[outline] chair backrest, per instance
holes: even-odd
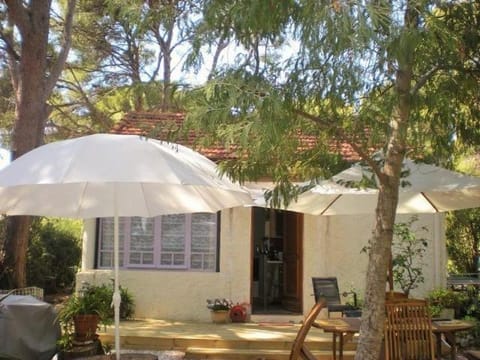
[[[385,342],[385,360],[434,360],[434,345],[431,319],[428,310],[426,300],[408,299],[401,300],[396,298],[394,301],[386,301],[386,319],[384,336]]]
[[[395,300],[399,299],[404,300],[408,298],[408,297],[405,293],[401,292],[390,291],[386,292],[386,300]]]
[[[293,343],[290,355],[289,360],[296,360],[300,359],[309,360],[315,360],[317,359],[308,349],[305,344],[305,340],[308,333],[314,322],[322,309],[326,307],[326,302],[324,299],[320,299],[312,308],[307,316],[298,332],[296,337]]]
[[[337,279],[336,277],[312,277],[312,281],[313,285],[315,302],[317,302],[321,299],[325,299],[328,305],[341,304],[340,296],[339,291]]]

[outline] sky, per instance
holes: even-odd
[[[6,149],[2,148],[0,148],[0,169],[4,168],[4,167],[10,163],[10,151]]]

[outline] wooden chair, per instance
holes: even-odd
[[[330,312],[341,312],[343,317],[345,310],[352,310],[352,306],[348,305],[341,304],[339,289],[337,279],[336,277],[312,277],[312,281],[314,292],[315,301],[317,302],[321,299],[325,299],[327,304],[328,313],[328,317],[330,317]]]
[[[303,360],[316,360],[316,358],[305,345],[305,340],[308,333],[314,322],[322,309],[326,307],[326,301],[321,299],[313,306],[313,307],[305,319],[301,327],[298,332],[296,337],[293,343],[290,355],[289,360],[298,360],[299,358]]]
[[[434,360],[434,343],[431,320],[425,300],[409,299],[402,301],[395,299],[395,301],[387,301],[385,306],[386,308],[386,320],[384,336],[385,344],[385,360]]]

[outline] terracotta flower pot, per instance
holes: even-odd
[[[84,315],[76,315],[74,318],[75,340],[78,341],[83,342],[95,340],[96,336],[96,333],[99,321],[99,316],[95,314],[88,314]]]
[[[216,311],[211,311],[211,316],[212,322],[217,323],[227,323],[229,320],[229,310],[214,310]]]

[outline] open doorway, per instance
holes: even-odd
[[[298,213],[264,208],[254,207],[252,211],[253,228],[252,239],[253,250],[252,254],[253,258],[252,285],[252,314],[302,314],[302,267],[303,215]]]

